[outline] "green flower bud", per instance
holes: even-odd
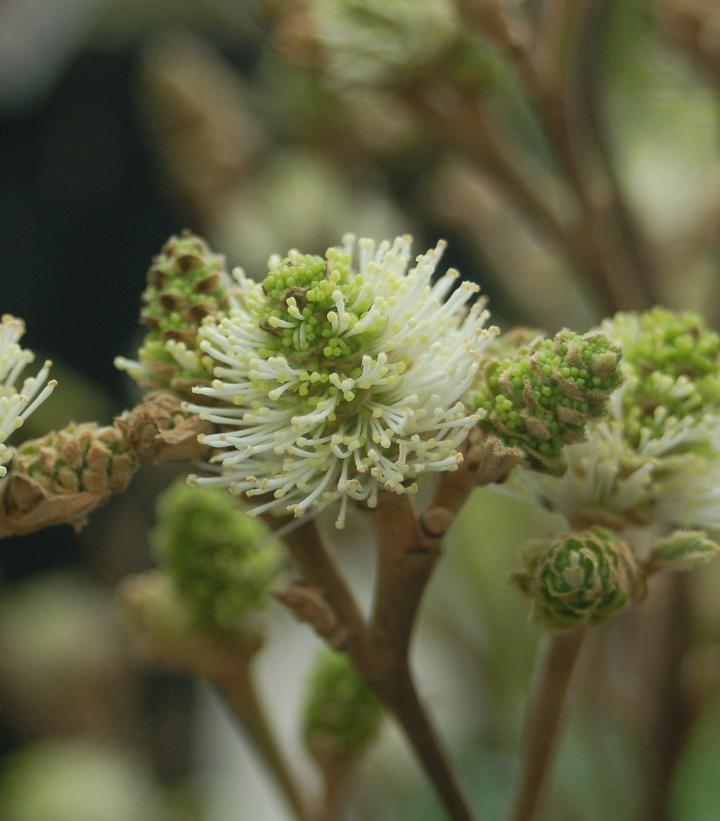
[[[202,629],[224,632],[246,631],[249,627],[248,620],[269,604],[271,587],[278,573],[283,553],[278,542],[264,543],[270,533],[261,521],[248,517],[230,495],[218,490],[188,486],[181,480],[171,486],[161,497],[158,508],[158,523],[151,538],[162,565],[186,604],[196,625]]]
[[[8,491],[15,506],[21,510],[25,508],[24,495],[29,487],[27,479],[51,496],[88,492],[100,496],[123,492],[139,465],[139,460],[128,444],[121,430],[114,426],[100,427],[93,422],[80,424],[72,423],[57,432],[52,432],[40,438],[22,443],[16,452]]]
[[[355,760],[361,756],[378,735],[382,716],[382,707],[346,655],[337,651],[324,650],[319,654],[308,684],[303,711],[303,736],[308,749],[321,768],[325,768]]]
[[[626,437],[636,445],[645,430],[655,437],[661,436],[671,421],[692,417],[699,419],[708,412],[720,408],[720,335],[709,329],[700,315],[690,312],[679,313],[660,307],[642,313],[620,313],[603,324],[603,330],[614,340],[622,345],[624,367],[629,381],[624,394],[624,426]]]
[[[142,387],[150,389],[167,388],[190,394],[193,385],[207,384],[212,376],[213,361],[201,352],[197,344],[197,331],[205,317],[227,311],[230,305],[231,281],[226,271],[224,258],[212,252],[204,240],[188,231],[184,231],[180,236],[173,236],[168,240],[148,271],[148,285],[142,296],[143,306],[139,320],[149,329],[138,355],[138,362],[119,357],[115,361],[116,367],[127,372]]]
[[[482,369],[471,393],[471,402],[477,410],[485,410],[486,416],[480,423],[485,432],[497,435],[507,446],[522,449],[532,469],[559,475],[566,470],[563,446],[584,439],[586,422],[604,415],[609,395],[622,381],[620,366],[620,351],[603,333],[591,332],[582,336],[564,329],[552,339],[540,338],[512,349],[507,356],[494,358]]]
[[[636,561],[628,545],[613,532],[596,527],[585,531],[564,534],[550,541],[536,540],[528,543],[522,550],[524,569],[514,576],[514,580],[521,590],[533,599],[533,620],[549,628],[560,629],[586,625],[596,625],[606,620],[624,607],[641,590],[640,575]]]
[[[645,568],[647,573],[669,570],[687,570],[706,563],[715,557],[720,549],[720,545],[708,538],[704,531],[694,531],[678,530],[667,537],[656,542],[653,546]]]

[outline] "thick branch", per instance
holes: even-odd
[[[419,700],[406,663],[405,652],[394,648],[393,643],[373,630],[380,644],[375,646],[360,610],[330,550],[324,543],[314,522],[308,522],[284,537],[305,580],[317,591],[321,591],[325,602],[331,607],[343,632],[341,648],[348,654],[372,690],[396,717],[450,817],[456,821],[471,821],[472,816],[466,804],[439,740]],[[421,590],[403,617],[403,645],[407,647],[404,636],[410,634]],[[324,608],[311,606],[305,601],[305,612],[313,626],[328,624],[325,616],[318,620]],[[391,590],[397,591],[402,575],[392,573],[392,583],[379,582],[379,588],[391,595]],[[413,508],[403,507],[401,530],[414,522]],[[391,616],[392,599],[384,599],[383,611]],[[421,578],[425,571],[421,570],[416,578]],[[337,626],[332,631],[337,635]]]

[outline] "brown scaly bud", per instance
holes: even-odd
[[[210,383],[213,361],[197,347],[197,332],[205,317],[221,314],[229,309],[230,302],[231,280],[225,269],[225,258],[214,253],[203,239],[186,230],[168,240],[148,271],[148,285],[143,294],[140,321],[149,329],[136,361],[118,357],[115,361],[116,367],[127,372],[141,387],[150,389],[168,388],[183,394],[192,395],[192,386]]]
[[[4,488],[0,513],[0,536],[6,532],[18,534],[61,523],[70,523],[77,527],[82,526],[88,513],[111,496],[124,490],[139,465],[138,457],[130,447],[121,430],[114,426],[99,427],[95,423],[71,424],[63,429],[23,443],[16,451],[11,471]]]
[[[126,438],[130,446],[142,456],[155,462],[182,461],[190,461],[203,457],[208,450],[207,446],[199,444],[197,439],[198,435],[211,433],[215,430],[212,424],[182,410],[182,402],[171,392],[157,391],[146,395],[142,403],[118,417],[115,422]]]

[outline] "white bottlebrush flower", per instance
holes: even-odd
[[[452,0],[423,0],[422,4],[414,0],[312,0],[311,9],[316,33],[327,54],[328,65],[331,76],[341,82],[356,84],[371,84],[397,81],[400,77],[410,75],[419,68],[429,65],[457,36],[460,29],[456,11]]]
[[[47,360],[36,376],[27,378],[18,389],[17,382],[26,366],[34,360],[34,355],[30,350],[21,348],[19,342],[25,331],[25,324],[21,319],[5,314],[0,321],[0,478],[8,472],[4,466],[11,460],[12,452],[5,443],[12,433],[21,427],[30,414],[49,396],[56,384],[55,380],[47,381],[51,363]]]
[[[480,299],[468,308],[479,287],[464,281],[453,291],[459,273],[450,269],[433,284],[432,278],[444,247],[443,241],[411,263],[411,237],[405,236],[379,243],[347,234],[341,247],[328,249],[325,258],[292,252],[285,259],[271,258],[269,272],[262,285],[237,272],[242,303],[223,318],[208,319],[201,331],[201,348],[218,362],[211,386],[194,388],[206,401],[187,409],[223,427],[221,432],[203,437],[202,442],[220,450],[212,459],[219,476],[197,478],[198,483],[228,485],[232,493],[263,497],[255,512],[287,511],[299,516],[340,499],[339,527],[343,526],[349,499],[376,505],[378,492],[413,493],[422,474],[456,469],[462,460],[460,447],[479,416],[468,412],[462,400],[476,373],[480,351],[496,329],[482,329],[488,315]]]

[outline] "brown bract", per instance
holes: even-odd
[[[118,417],[116,423],[127,439],[129,445],[143,457],[157,463],[171,461],[191,461],[205,456],[208,450],[206,446],[200,445],[197,440],[198,435],[211,433],[214,429],[212,423],[200,420],[197,415],[185,413],[182,409],[182,401],[172,392],[156,391],[147,394],[142,403]]]

